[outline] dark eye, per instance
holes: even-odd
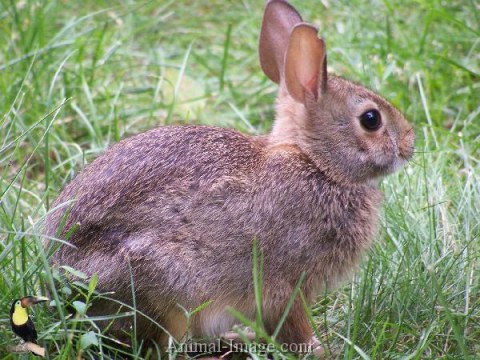
[[[379,129],[382,123],[380,113],[376,110],[369,110],[365,112],[360,116],[360,122],[363,128],[364,128],[369,131],[375,131]]]

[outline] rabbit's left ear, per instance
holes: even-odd
[[[307,94],[317,100],[326,89],[327,79],[326,47],[324,40],[318,37],[316,28],[310,24],[302,23],[295,26],[291,33],[285,59],[285,81],[288,92],[298,102],[305,103]]]

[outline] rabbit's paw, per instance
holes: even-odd
[[[324,359],[325,352],[323,348],[320,343],[320,342],[316,336],[313,336],[310,341],[309,344],[311,349],[311,353],[317,358],[320,359]]]

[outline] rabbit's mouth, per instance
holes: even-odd
[[[400,153],[398,157],[395,157],[394,161],[387,167],[383,175],[384,176],[386,176],[396,172],[406,165],[411,158],[413,154],[413,150],[412,149],[411,154],[404,154]]]
[[[401,156],[397,156],[399,157],[396,157],[391,161],[387,163],[379,164],[378,163],[371,167],[373,171],[373,178],[382,178],[392,174],[396,172],[400,169],[407,164],[408,161],[409,160]]]
[[[411,128],[405,132],[405,136],[397,143],[393,138],[392,141],[394,150],[394,154],[384,163],[376,164],[377,167],[380,174],[384,176],[391,174],[397,171],[407,164],[412,157],[414,153],[414,135],[413,128]]]

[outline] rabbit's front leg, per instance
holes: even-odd
[[[313,334],[311,326],[301,300],[297,298],[290,310],[280,330],[276,339],[281,345],[283,350],[289,352],[312,352],[319,357],[323,354],[323,350],[317,338]],[[273,334],[284,312],[288,302],[288,297],[282,306],[269,307],[270,310],[276,309],[272,312],[269,312],[265,318],[265,326],[267,331],[271,334]]]
[[[311,326],[309,322],[301,301],[297,299],[291,309],[279,333],[278,340],[282,345],[282,350],[289,352],[302,353],[312,352],[317,358],[323,358],[324,350],[317,337],[313,334]]]
[[[312,329],[300,299],[297,298],[292,306],[278,335],[277,340],[286,347],[294,348],[301,345],[309,343],[312,338]],[[276,327],[280,318],[279,316],[277,324],[271,324]],[[267,324],[267,330],[271,325]],[[286,306],[282,310],[281,316]]]

